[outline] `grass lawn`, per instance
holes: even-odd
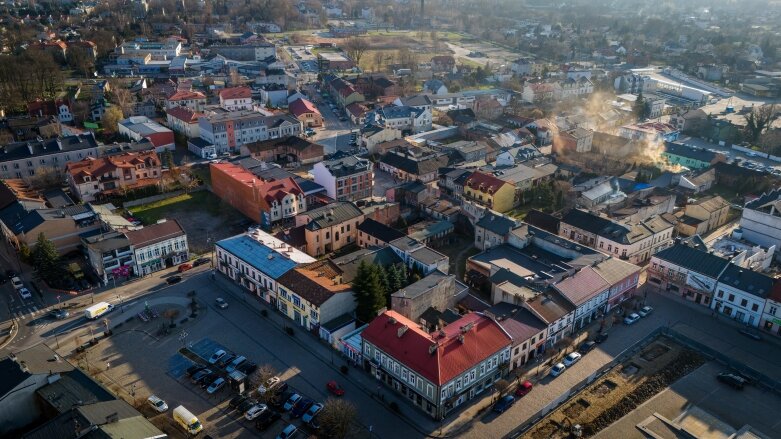
[[[134,216],[146,224],[153,224],[161,219],[170,217],[171,211],[204,211],[214,216],[219,216],[225,212],[224,207],[220,199],[209,191],[203,190],[200,191],[184,194],[156,202],[139,206],[133,207],[129,209]]]

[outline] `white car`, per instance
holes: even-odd
[[[577,352],[573,352],[569,354],[568,354],[563,361],[563,362],[566,367],[570,367],[575,364],[575,363],[581,359],[581,354]]]
[[[25,287],[21,287],[18,291],[22,299],[30,299],[33,297],[32,296],[29,290]]]
[[[228,353],[224,350],[220,349],[216,351],[215,351],[213,355],[208,360],[209,364],[215,364],[226,355]]]
[[[636,313],[632,313],[624,319],[624,324],[629,325],[631,325],[637,322],[642,317]]]
[[[266,410],[267,410],[267,406],[264,404],[257,404],[259,405],[252,406],[245,414],[245,418],[248,420],[253,420]]]
[[[14,288],[18,290],[24,286],[23,283],[20,278],[15,276],[11,279],[11,283]]]
[[[320,403],[316,403],[311,406],[303,416],[302,418],[303,422],[308,423],[323,409],[324,405]]]
[[[260,385],[258,389],[258,393],[262,395],[280,383],[280,379],[277,375],[273,377],[269,378],[264,384]]]
[[[226,382],[224,378],[220,377],[210,384],[207,389],[207,393],[212,394],[216,392],[224,386]]]
[[[168,406],[165,401],[155,395],[151,395],[147,400],[148,404],[156,411],[160,413],[166,412],[168,410]]]
[[[219,297],[215,299],[215,303],[218,308],[222,309],[226,309],[228,306],[228,304],[223,298]]]
[[[552,367],[550,373],[551,376],[556,377],[562,374],[566,368],[566,366],[562,363],[558,363]]]
[[[653,312],[653,308],[649,306],[646,306],[639,310],[638,313],[641,317],[645,317],[652,313]]]

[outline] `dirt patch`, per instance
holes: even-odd
[[[652,346],[641,353],[640,357],[647,361],[652,361],[670,351],[670,348],[666,346],[659,343],[657,343]]]
[[[608,394],[618,386],[617,384],[609,380],[605,380],[599,385],[591,389],[590,393],[598,397],[603,397]]]
[[[664,343],[657,343],[629,359],[586,388],[571,400],[552,412],[538,424],[533,426],[522,437],[537,439],[561,439],[569,437],[569,428],[561,428],[575,423],[584,426],[584,437],[591,436],[626,414],[677,380],[700,366],[704,361],[701,355],[663,337]],[[646,360],[642,355],[649,355],[652,360]],[[637,364],[642,361],[642,367]]]

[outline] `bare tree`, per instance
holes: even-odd
[[[357,416],[357,411],[354,405],[349,401],[342,399],[329,398],[324,404],[324,406],[318,417],[323,431],[328,432],[330,437],[337,439],[343,439],[349,435],[354,426]]]
[[[773,122],[778,116],[776,109],[774,104],[768,104],[755,107],[748,113],[744,117],[746,121],[746,132],[749,138],[752,142],[756,142],[760,137],[763,132],[771,126]]]
[[[277,372],[272,366],[268,364],[261,365],[249,378],[248,381],[252,389],[258,389],[261,385],[265,385],[268,380],[273,377],[276,376]],[[259,396],[264,401],[268,401],[274,397],[276,393],[275,389],[269,389],[263,394]]]
[[[356,65],[360,65],[361,58],[362,58],[369,46],[368,42],[363,38],[356,37],[352,37],[347,40],[343,46],[349,57],[354,61]]]
[[[117,82],[111,84],[111,101],[117,105],[118,105],[124,115],[128,115],[132,114],[133,107],[136,100],[134,94],[127,88],[122,85],[124,84]]]
[[[104,132],[109,133],[114,133],[117,131],[118,123],[120,120],[124,119],[124,115],[122,109],[118,106],[109,106],[105,111],[102,118],[102,124]]]
[[[170,309],[166,309],[163,313],[163,317],[170,320],[170,324],[171,326],[175,325],[175,319],[179,317],[180,313],[180,310],[175,308],[168,308]]]

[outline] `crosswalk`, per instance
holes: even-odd
[[[43,309],[39,309],[37,305],[33,304],[19,304],[15,306],[12,305],[10,310],[13,318],[19,321],[35,321],[35,326],[47,326],[51,323],[50,319],[41,318],[46,316],[47,311]]]

